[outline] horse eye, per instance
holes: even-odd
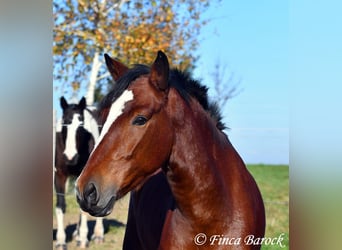
[[[138,116],[133,120],[132,124],[134,125],[141,126],[145,124],[147,122],[147,118],[143,116],[140,115]]]

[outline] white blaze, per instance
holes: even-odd
[[[115,121],[123,112],[124,107],[127,102],[133,100],[134,96],[132,91],[130,90],[125,90],[121,96],[113,103],[111,107],[105,123],[104,124],[99,138],[95,146],[94,145],[93,153],[97,147],[101,142],[104,137],[107,133],[110,127]]]
[[[77,154],[76,143],[76,132],[78,128],[81,123],[79,120],[80,115],[79,114],[75,114],[74,116],[73,114],[73,119],[71,123],[72,124],[67,125],[67,129],[66,144],[65,148],[64,153],[69,160],[70,160]]]

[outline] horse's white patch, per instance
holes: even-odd
[[[74,114],[73,117],[71,124],[67,125],[67,132],[65,148],[64,153],[69,160],[70,160],[77,154],[76,141],[76,132],[79,126],[82,122],[79,119],[80,115],[78,114]]]
[[[132,91],[130,90],[125,90],[121,96],[113,103],[111,107],[105,123],[104,124],[99,138],[92,152],[95,150],[102,140],[107,133],[110,127],[115,121],[123,112],[124,107],[127,102],[133,100],[134,96]]]
[[[86,248],[88,241],[87,236],[88,232],[87,219],[87,213],[81,210],[81,215],[79,229],[78,241],[80,241],[80,248]]]
[[[63,216],[64,215],[62,209],[58,207],[57,206],[55,210],[57,221],[57,229],[56,240],[57,244],[61,244],[61,245],[65,244],[66,236],[64,229]]]
[[[97,141],[99,137],[99,133],[98,124],[96,120],[92,114],[91,114],[89,110],[85,109],[84,112],[84,129],[88,131],[93,137],[95,141],[96,144],[97,142]],[[91,110],[91,107],[89,107],[87,108]]]

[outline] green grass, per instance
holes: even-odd
[[[249,165],[247,166],[249,170],[254,177],[261,191],[265,205],[266,215],[266,230],[265,237],[279,237],[280,234],[284,233],[285,235],[283,243],[286,247],[282,248],[277,245],[263,245],[262,250],[279,249],[289,249],[289,166],[269,165],[263,165]],[[95,245],[92,241],[90,244],[89,249],[96,250],[101,250],[112,249],[117,250],[122,249],[122,244],[125,227],[121,225],[126,223],[128,207],[129,197],[127,196],[116,203],[112,214],[107,217],[107,231],[105,235],[105,242],[100,245]],[[67,212],[64,220],[65,226],[75,225],[78,221],[79,217],[79,209],[73,190],[73,180],[71,180],[69,184],[69,189],[66,195],[67,208]],[[74,240],[67,243],[69,250],[74,250],[78,249]],[[55,214],[53,209],[53,229],[57,229],[55,218]],[[89,220],[94,221],[94,217],[90,217]],[[55,205],[55,196],[53,199]],[[53,242],[54,247],[55,242]]]
[[[270,249],[289,249],[289,167],[284,165],[249,165],[247,166],[249,170],[254,177],[261,191],[265,205],[266,217],[266,230],[265,237],[272,237],[270,238],[278,237],[284,232],[284,238],[283,242],[284,248],[282,248],[278,245],[265,245],[261,248],[265,250]]]

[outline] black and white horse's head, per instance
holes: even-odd
[[[97,124],[91,126],[91,116],[86,108],[86,101],[84,97],[80,100],[78,104],[68,104],[64,97],[61,97],[60,102],[63,112],[61,123],[61,132],[64,144],[64,148],[63,155],[64,159],[68,165],[75,165],[80,163],[80,160],[83,161],[87,159],[94,145],[97,138],[98,131],[91,131],[94,130],[98,130]]]

